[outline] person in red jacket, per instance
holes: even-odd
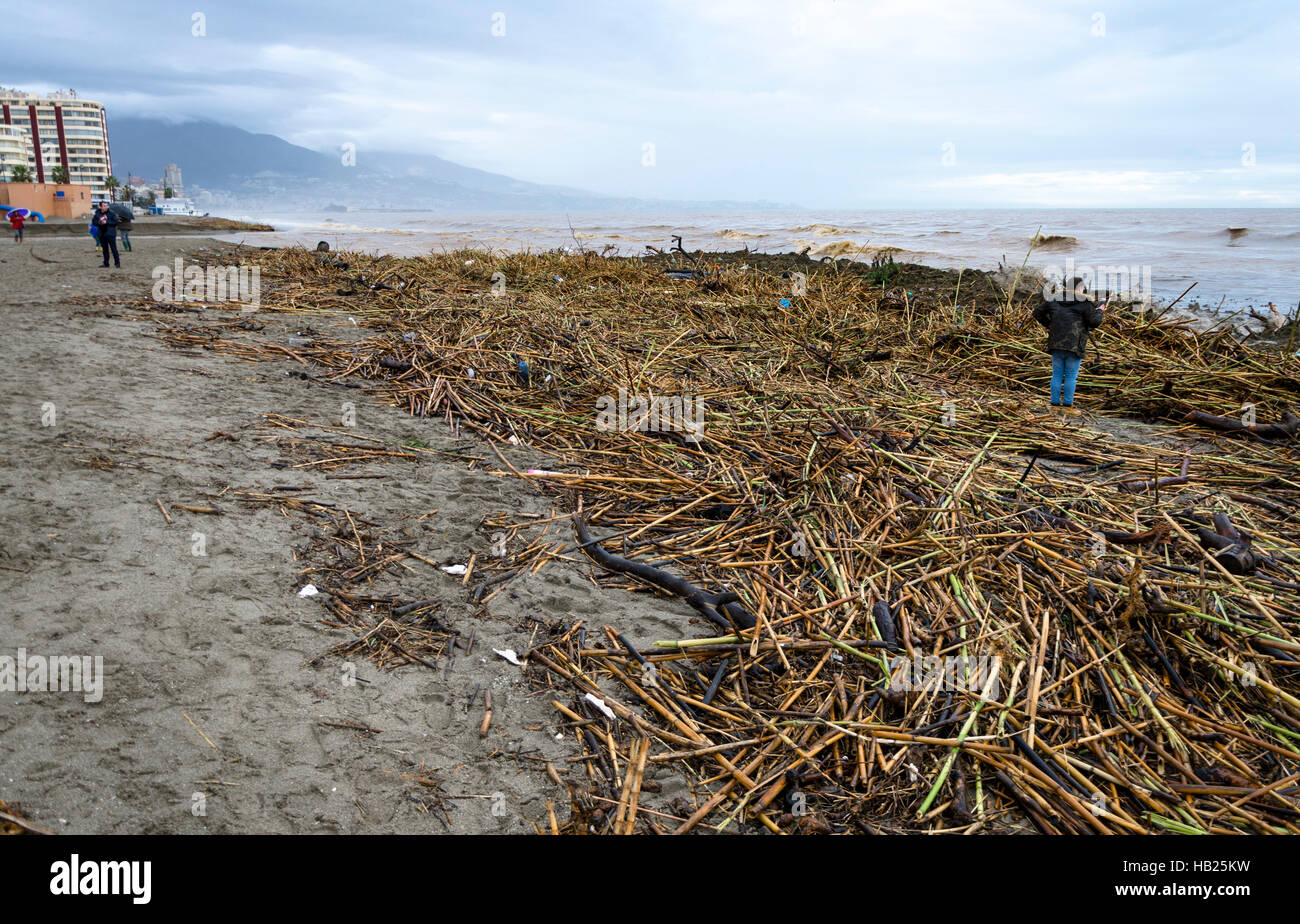
[[[15,242],[20,243],[23,241],[23,227],[26,217],[15,209],[9,212],[9,221],[14,231]]]

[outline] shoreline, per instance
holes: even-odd
[[[168,216],[137,214],[133,222],[131,236],[175,236],[182,235],[209,236],[242,231],[264,233],[275,232],[273,225],[261,223],[253,223],[212,216]],[[88,237],[88,219],[50,219],[45,222],[27,223],[24,229],[24,237]]]
[[[1090,267],[1104,274],[1107,266],[1124,263],[1133,278],[1111,280],[1111,288],[1142,285],[1159,305],[1171,302],[1194,283],[1199,283],[1178,304],[1218,323],[1237,310],[1247,310],[1239,320],[1254,323],[1249,308],[1268,315],[1269,300],[1290,321],[1297,301],[1290,258],[1300,222],[1300,209],[1165,210],[1143,223],[1143,210],[885,210],[866,211],[696,212],[529,212],[471,211],[383,213],[360,210],[327,222],[321,214],[281,213],[273,221],[281,230],[269,235],[267,243],[296,243],[311,247],[322,237],[338,248],[415,257],[429,250],[477,249],[541,252],[557,248],[602,250],[608,244],[624,256],[640,256],[646,244],[668,249],[673,235],[682,234],[688,250],[727,251],[745,246],[766,253],[796,252],[811,246],[813,257],[869,259],[890,252],[897,260],[953,270],[964,268],[996,273],[1000,264],[1014,274],[1040,224],[1043,239],[1030,257],[1030,269]]]

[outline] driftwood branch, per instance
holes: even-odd
[[[630,574],[664,590],[682,596],[685,601],[716,625],[727,630],[751,628],[756,624],[755,618],[739,604],[739,597],[733,592],[711,593],[686,580],[644,563],[620,557],[606,551],[592,538],[582,517],[576,514],[573,518],[581,546],[593,560],[607,570]]]
[[[1260,424],[1248,425],[1236,418],[1219,416],[1200,411],[1191,411],[1185,416],[1185,420],[1226,433],[1241,434],[1263,439],[1288,439],[1294,437],[1300,429],[1300,418],[1289,410],[1284,413],[1280,422],[1273,424]]]

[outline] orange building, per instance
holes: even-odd
[[[91,186],[79,184],[29,183],[0,183],[0,204],[13,208],[26,208],[40,213],[47,218],[75,218],[90,214],[94,206]]]

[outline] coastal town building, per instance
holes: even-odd
[[[85,184],[21,183],[0,183],[0,205],[9,208],[25,208],[38,213],[45,218],[78,218],[88,215],[94,208],[91,186]]]
[[[188,198],[181,197],[163,198],[159,197],[156,201],[152,210],[155,214],[172,215],[194,215],[198,213],[193,204]]]
[[[184,195],[182,182],[181,169],[177,164],[172,163],[165,165],[163,179],[163,187],[171,189],[175,197],[181,197]]]
[[[0,123],[24,130],[27,134],[27,163],[37,183],[53,183],[55,167],[64,167],[70,184],[90,186],[95,197],[107,196],[106,178],[112,173],[105,109],[101,103],[78,98],[75,91],[61,91],[44,96],[8,88],[0,88]]]

